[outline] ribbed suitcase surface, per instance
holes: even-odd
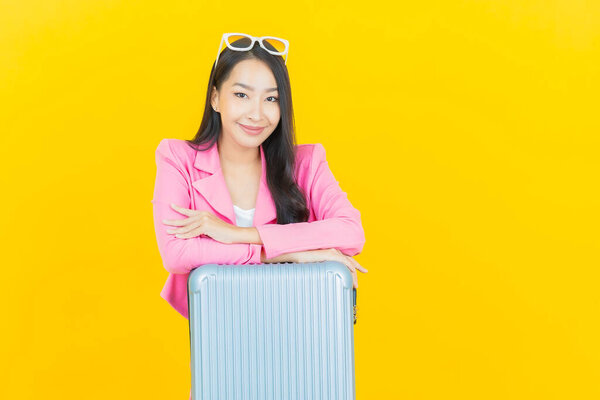
[[[193,400],[273,400],[302,399],[318,400],[355,399],[353,309],[352,275],[344,264],[333,261],[297,264],[291,263],[248,265],[225,265],[209,264],[198,267],[190,273],[188,280],[188,300],[191,356],[192,396]]]

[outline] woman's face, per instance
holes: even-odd
[[[242,147],[257,147],[268,138],[278,125],[280,118],[280,111],[277,87],[274,75],[268,66],[261,61],[254,59],[248,59],[238,63],[232,70],[229,77],[223,82],[220,92],[214,86],[211,97],[211,106],[220,113],[223,130],[222,134],[226,136],[225,140],[235,142]],[[241,125],[264,128],[259,132],[247,132]]]

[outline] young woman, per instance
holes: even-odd
[[[262,40],[250,37],[223,37],[227,46],[218,56],[210,75],[203,118],[194,140],[162,139],[156,151],[157,173],[153,201],[154,222],[159,250],[165,267],[170,274],[160,295],[187,319],[187,280],[190,271],[200,265],[209,263],[228,264],[254,264],[258,263],[340,261],[350,269],[357,288],[357,271],[368,272],[351,257],[362,252],[365,240],[359,211],[352,206],[329,169],[323,146],[319,144],[296,144],[290,84],[285,60],[278,54],[287,53],[287,41],[274,38]]]

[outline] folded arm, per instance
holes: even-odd
[[[172,152],[167,139],[163,139],[159,144],[156,151],[156,158],[157,172],[154,191],[153,204],[153,210],[154,224],[159,251],[165,268],[168,272],[176,274],[184,274],[201,265],[210,263],[223,264],[261,264],[261,244],[238,243],[228,244],[219,242],[209,237],[198,237],[183,239],[167,232],[171,227],[161,222],[166,219],[181,219],[186,217],[173,210],[170,206],[172,203],[183,207],[190,208],[189,186],[186,180],[186,174],[179,161]]]
[[[268,259],[272,259],[282,254],[301,251],[331,248],[336,248],[346,255],[353,256],[359,254],[364,247],[365,239],[360,213],[350,202],[329,168],[324,147],[318,143],[313,148],[311,171],[312,181],[309,186],[311,205],[317,220],[312,222],[303,222],[287,224],[267,224],[256,227],[261,239],[265,254]]]

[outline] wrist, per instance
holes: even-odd
[[[302,261],[301,256],[301,252],[293,252],[287,254],[290,262],[295,263],[301,263]]]
[[[250,244],[252,243],[248,238],[248,233],[247,228],[244,227],[232,226],[232,234],[231,232],[232,239],[232,243],[246,243]]]
[[[254,227],[246,227],[232,226],[233,231],[232,235],[235,243],[263,244],[257,229]]]

